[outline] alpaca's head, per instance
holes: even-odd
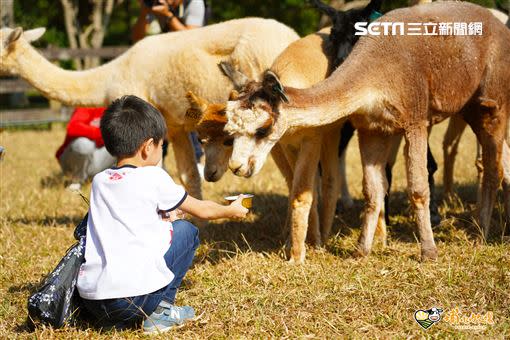
[[[258,172],[262,167],[268,155],[272,148],[285,132],[287,127],[285,117],[279,115],[279,107],[282,101],[288,102],[281,83],[276,75],[270,71],[265,73],[263,82],[249,82],[243,89],[237,99],[228,101],[226,109],[227,123],[224,131],[234,138],[232,154],[228,167],[238,176],[250,177]]]
[[[197,96],[189,91],[186,96],[190,104],[190,108],[186,112],[186,121],[197,131],[200,141],[203,146],[205,155],[205,163],[204,176],[207,181],[212,182],[218,181],[224,174],[228,167],[228,162],[232,152],[233,138],[223,131],[226,123],[225,104],[215,104],[207,102],[206,100]]]
[[[380,15],[379,11],[382,4],[382,0],[371,0],[369,4],[363,8],[353,8],[346,11],[338,11],[334,8],[325,4],[319,0],[313,0],[313,4],[322,12],[328,16],[332,22],[332,26],[329,39],[336,52],[333,62],[333,67],[338,67],[347,57],[360,37],[355,35],[355,28],[354,26],[356,22],[369,22],[374,20]]]
[[[19,73],[18,68],[18,53],[20,49],[20,45],[25,42],[29,43],[38,39],[44,34],[46,28],[37,28],[23,32],[25,31],[20,27],[14,29],[5,27],[0,29],[0,75],[15,75]]]

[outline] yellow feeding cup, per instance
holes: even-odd
[[[245,208],[250,209],[252,208],[252,198],[255,196],[251,194],[243,194],[243,197],[242,204]],[[225,200],[229,202],[229,204],[238,199],[239,195],[236,195],[232,196],[228,196],[224,197]]]

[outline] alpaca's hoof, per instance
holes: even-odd
[[[298,259],[290,258],[288,261],[289,264],[294,265],[299,265],[304,264],[304,259]]]
[[[306,254],[305,250],[304,250],[300,252],[293,251],[291,250],[289,258],[289,264],[303,264],[305,260]]]
[[[422,248],[421,253],[421,260],[422,262],[429,261],[436,261],[438,257],[438,253],[437,248]]]
[[[365,247],[358,245],[358,246],[354,252],[353,255],[355,258],[362,258],[367,256],[370,254],[370,250],[365,248]]]

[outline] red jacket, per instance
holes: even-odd
[[[81,137],[85,137],[94,141],[97,147],[101,147],[104,145],[99,126],[99,122],[106,108],[103,107],[99,108],[85,108],[81,107],[75,109],[68,124],[66,136],[63,145],[56,151],[56,157],[59,158],[64,151],[64,150],[74,139]]]

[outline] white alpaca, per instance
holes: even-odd
[[[193,149],[187,133],[193,126],[186,126],[184,116],[189,106],[185,94],[190,90],[211,101],[226,101],[228,92],[233,88],[232,82],[222,74],[217,65],[221,60],[228,60],[241,66],[242,72],[257,79],[264,69],[269,68],[274,60],[288,45],[299,37],[292,29],[274,20],[257,18],[248,18],[229,21],[197,29],[151,36],[140,41],[119,57],[99,67],[84,71],[66,71],[54,65],[37,52],[30,44],[44,34],[45,28],[34,29],[23,33],[22,29],[1,28],[0,33],[0,74],[20,75],[47,97],[73,106],[103,106],[123,95],[135,95],[151,103],[163,113],[169,129],[169,139],[173,146],[177,161],[177,166],[181,181],[191,195],[201,198],[200,178],[196,167]]]

